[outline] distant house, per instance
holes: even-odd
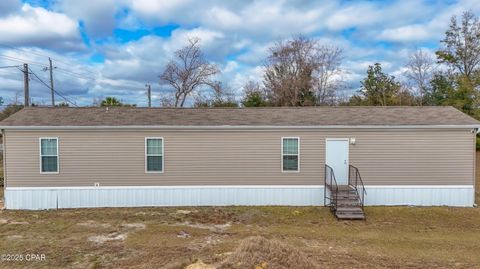
[[[346,188],[356,193],[355,199],[367,205],[423,205],[472,206],[474,202],[475,148],[475,135],[480,122],[451,107],[310,107],[306,108],[227,108],[223,109],[99,108],[27,108],[0,122],[4,140],[5,205],[9,209],[31,209],[105,207],[237,205],[321,205],[333,203],[332,192]]]

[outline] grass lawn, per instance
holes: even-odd
[[[412,207],[366,207],[367,221],[337,221],[325,207],[203,207],[198,208],[131,208],[34,211],[0,211],[0,254],[45,254],[45,261],[0,261],[0,267],[32,267],[39,268],[62,267],[85,268],[125,268],[129,267],[152,268],[183,268],[199,259],[208,264],[220,264],[231,256],[242,241],[258,234],[268,239],[275,239],[299,251],[320,268],[480,268],[480,208]]]

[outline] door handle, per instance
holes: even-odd
[[[347,162],[348,161],[344,160],[344,164],[347,164]]]

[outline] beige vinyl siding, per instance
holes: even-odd
[[[372,129],[368,130],[290,129],[286,130],[101,130],[56,130],[48,131],[6,130],[6,170],[8,187],[93,186],[96,181],[102,186],[248,185],[323,185],[326,138],[356,138],[356,145],[350,145],[350,164],[358,166],[366,185],[473,185],[474,144],[471,130]],[[59,175],[39,174],[39,137],[58,137],[59,151]],[[164,137],[164,173],[145,173],[145,137]],[[281,137],[300,137],[300,173],[281,173]]]

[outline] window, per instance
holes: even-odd
[[[41,173],[58,173],[59,164],[58,159],[58,138],[40,138],[40,160],[41,164],[40,165]]]
[[[282,171],[287,172],[291,171],[292,172],[298,172],[299,170],[299,138],[297,137],[288,137],[286,138],[282,138]]]
[[[153,172],[162,173],[163,171],[163,138],[146,138],[145,142],[146,152],[146,172]]]

